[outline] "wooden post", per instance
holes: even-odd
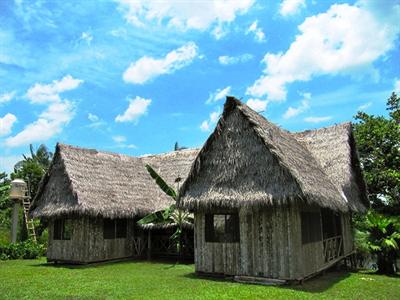
[[[12,219],[11,238],[11,242],[14,243],[16,243],[17,237],[18,221],[19,207],[19,203],[16,201],[15,200],[13,206]]]
[[[148,238],[147,253],[147,259],[150,260],[151,260],[151,231],[149,228],[148,233]]]

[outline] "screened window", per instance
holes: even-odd
[[[219,242],[234,243],[240,241],[239,224],[239,219],[238,214],[206,214],[205,219],[206,222],[205,227],[205,234],[206,242]]]
[[[302,212],[301,215],[301,221],[302,243],[304,244],[311,243],[319,241],[321,241],[322,238],[321,233],[321,220],[320,213],[318,212]]]
[[[53,234],[53,239],[56,240],[69,240],[71,239],[72,231],[72,224],[71,220],[67,219],[59,219],[54,221]]]
[[[105,239],[126,238],[127,234],[127,220],[125,219],[117,219],[113,220],[109,219],[104,219],[103,222],[103,238]]]

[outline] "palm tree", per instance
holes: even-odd
[[[387,217],[376,213],[372,211],[369,211],[364,220],[360,225],[361,232],[357,233],[358,238],[362,240],[364,247],[377,256],[378,273],[387,274],[395,274],[395,261],[399,254],[400,236],[400,223],[398,218],[392,217]]]
[[[139,220],[137,223],[142,225],[147,224],[156,224],[163,225],[172,224],[176,226],[176,230],[170,238],[175,242],[178,254],[179,260],[181,257],[183,252],[182,250],[183,244],[182,240],[183,232],[183,228],[188,225],[193,225],[193,217],[187,212],[177,207],[178,201],[178,193],[164,181],[162,177],[149,165],[147,163],[146,168],[151,176],[155,181],[158,186],[169,196],[176,202],[163,210],[157,211],[150,214]],[[178,177],[175,181],[178,185],[178,190],[181,178]]]

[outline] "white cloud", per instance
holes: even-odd
[[[98,116],[94,114],[90,113],[88,113],[88,119],[92,122],[98,122],[100,120]]]
[[[246,53],[241,55],[235,56],[219,56],[218,59],[219,63],[223,65],[231,65],[240,63],[244,63],[253,59],[253,55],[248,53]]]
[[[328,121],[332,119],[332,117],[330,116],[326,116],[322,117],[308,117],[304,119],[305,122],[312,123],[319,123]]]
[[[266,66],[262,76],[247,90],[247,94],[256,97],[266,97],[270,100],[285,100],[287,92],[286,88],[288,84],[297,81],[309,81],[315,76],[327,74],[334,75],[353,75],[377,72],[373,67],[373,62],[394,47],[396,38],[400,31],[400,26],[397,25],[400,6],[386,7],[390,4],[379,6],[377,10],[367,2],[359,2],[355,5],[341,4],[332,5],[327,12],[306,18],[304,22],[298,27],[300,34],[296,36],[295,40],[286,52],[277,54],[267,53],[262,61]]]
[[[357,109],[357,111],[363,111],[367,109],[372,106],[372,102],[367,102],[367,103],[360,105]]]
[[[310,106],[309,103],[310,98],[311,100],[311,94],[309,93],[303,93],[301,94],[304,98],[301,102],[300,106],[299,106],[295,108],[291,106],[290,106],[284,114],[283,117],[284,119],[288,119],[296,116],[308,110]]]
[[[154,78],[164,74],[168,74],[180,69],[190,64],[197,55],[198,53],[198,49],[195,43],[190,42],[181,47],[168,53],[165,57],[160,59],[144,56],[135,62],[131,63],[127,70],[124,72],[123,77],[124,81],[135,84],[142,84]]]
[[[137,123],[139,119],[141,116],[146,114],[147,112],[148,106],[151,104],[152,100],[150,99],[145,99],[138,96],[136,98],[129,101],[130,103],[127,109],[122,115],[118,115],[115,119],[116,122],[133,122]]]
[[[13,124],[17,121],[17,120],[16,116],[10,113],[7,113],[4,117],[0,118],[0,136],[4,136],[10,134],[12,129]]]
[[[15,91],[11,91],[13,92],[4,93],[0,95],[0,104],[9,102],[10,101],[15,97],[16,92]]]
[[[119,0],[120,5],[120,9],[124,11],[126,20],[134,26],[144,27],[146,23],[153,22],[157,24],[182,31],[193,29],[203,31],[210,29],[214,36],[218,37],[221,33],[223,24],[228,24],[234,21],[237,15],[246,13],[250,7],[254,4],[254,0],[228,0],[222,1],[218,0],[200,1],[191,1],[171,0],[167,1],[151,0],[143,1]]]
[[[6,139],[4,144],[8,147],[16,147],[37,142],[43,142],[62,132],[63,128],[71,121],[75,113],[74,110],[74,103],[65,99],[61,99],[60,93],[75,89],[84,81],[78,79],[74,79],[72,76],[68,75],[59,80],[55,80],[50,84],[41,84],[37,83],[27,90],[26,96],[32,104],[46,104],[47,108],[40,114],[37,120],[25,126],[23,130],[15,135]]]
[[[268,101],[266,101],[258,99],[249,99],[246,104],[251,108],[256,111],[259,112],[263,112],[265,111],[267,107]]]
[[[114,142],[119,143],[123,143],[127,141],[125,140],[127,140],[125,136],[119,135],[115,136],[112,137],[112,138]]]
[[[306,6],[305,0],[283,0],[280,5],[279,13],[284,17],[294,15],[300,12],[300,10]]]
[[[206,104],[211,104],[209,103],[217,102],[217,101],[225,99],[227,95],[229,95],[231,91],[231,87],[229,86],[222,89],[218,89],[213,93],[210,94],[208,100],[207,98]]]
[[[90,46],[93,39],[93,35],[89,32],[82,32],[80,39],[80,40],[85,42]]]
[[[246,34],[250,34],[250,33],[254,34],[254,37],[255,41],[260,42],[265,42],[266,40],[265,35],[261,28],[258,27],[258,21],[254,21],[250,26],[247,31]]]
[[[37,83],[32,87],[28,90],[26,95],[28,99],[30,99],[32,104],[41,104],[51,102],[56,102],[61,100],[59,94],[63,92],[75,89],[84,81],[82,80],[73,78],[71,75],[67,75],[60,80],[55,80],[50,84],[41,84]]]
[[[210,114],[208,119],[203,121],[200,126],[200,130],[204,132],[209,132],[212,126],[213,126],[217,123],[220,116],[220,112],[219,111],[215,111],[211,113]]]
[[[74,105],[69,101],[65,100],[51,104],[39,117],[36,121],[28,125],[20,132],[16,135],[5,140],[5,145],[8,147],[16,147],[32,143],[45,141],[57,134],[61,133],[64,126],[68,124],[73,117],[74,113]]]
[[[395,79],[394,88],[394,90],[396,93],[400,93],[400,79]]]

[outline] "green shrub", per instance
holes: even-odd
[[[0,260],[17,259],[34,259],[44,255],[46,250],[44,245],[32,242],[28,240],[24,242],[18,243],[12,243],[4,245],[0,245]]]

